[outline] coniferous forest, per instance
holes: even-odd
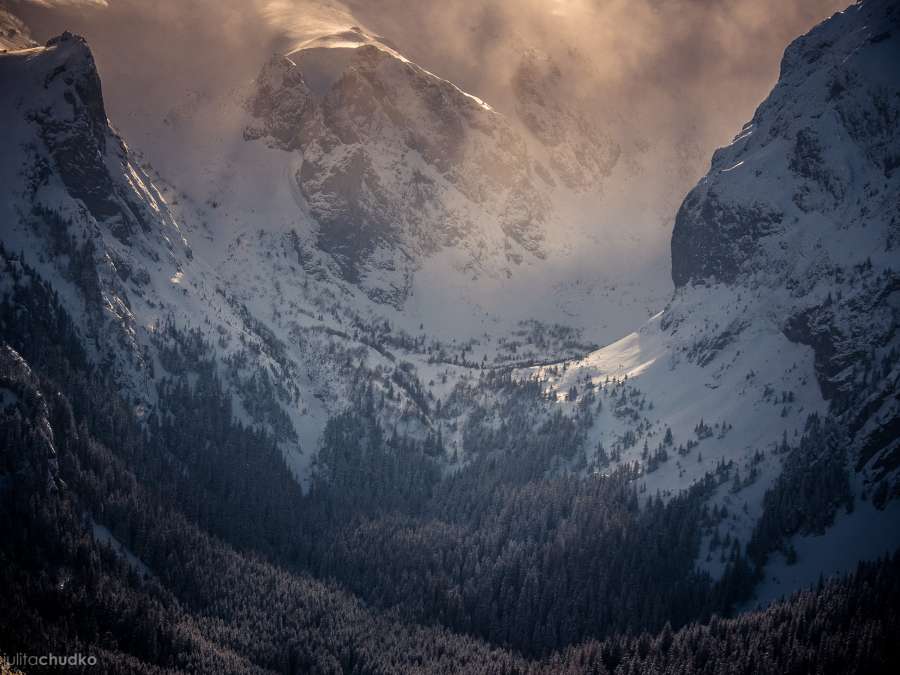
[[[514,420],[501,437],[520,461],[499,462],[489,453],[450,478],[442,478],[430,456],[441,451],[439,438],[418,442],[383,430],[363,400],[359,413],[334,418],[327,430],[316,481],[306,495],[293,480],[272,437],[236,423],[214,372],[198,360],[199,376],[165,382],[167,407],[142,427],[111,384],[87,359],[67,314],[52,290],[29,268],[0,307],[4,401],[2,519],[3,650],[11,655],[44,649],[97,654],[103,672],[483,672],[712,673],[889,672],[899,656],[894,638],[900,626],[900,555],[863,565],[850,576],[829,580],[759,611],[733,614],[752,588],[758,562],[735,546],[728,554],[727,571],[717,582],[695,570],[701,526],[720,517],[705,506],[705,493],[726,478],[711,475],[693,490],[666,502],[651,498],[642,507],[627,468],[598,477],[542,477],[535,468],[548,443],[577,436],[578,428],[546,429],[546,436],[516,437]],[[780,545],[763,520],[755,537],[756,555]],[[776,489],[771,495],[773,519],[787,498]],[[40,322],[18,320],[24,315],[43,317]]]

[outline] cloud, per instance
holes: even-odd
[[[774,82],[782,50],[792,39],[846,4],[848,0],[450,0],[411,3],[401,0],[346,0],[353,13],[370,28],[403,45],[409,56],[492,102],[505,88],[527,48],[538,47],[558,63],[570,94],[592,98],[610,121],[623,116],[642,124],[698,130],[724,142],[750,114]]]
[[[39,36],[68,27],[85,33],[104,65],[114,69],[124,58],[138,78],[155,66],[163,74],[196,76],[209,82],[237,74],[243,78],[271,51],[356,24],[387,38],[411,59],[499,107],[512,105],[510,84],[526,50],[537,47],[561,68],[560,93],[588,101],[596,115],[613,128],[652,127],[671,134],[693,134],[705,148],[712,138],[725,143],[773,84],[782,50],[791,39],[841,7],[846,0],[446,0],[410,3],[406,0],[247,0],[239,3],[216,0],[114,0],[25,0],[16,4],[30,10],[26,18]]]
[[[108,0],[17,0],[17,4],[31,4],[49,8],[69,6],[108,7]]]

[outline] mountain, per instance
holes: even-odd
[[[709,470],[728,466],[732,481],[713,500],[732,515],[727,531],[767,557],[766,545],[788,552],[787,537],[804,534],[825,535],[805,540],[805,575],[778,568],[785,586],[771,585],[762,595],[813,580],[819,571],[852,567],[855,561],[896,545],[898,479],[898,297],[897,247],[900,176],[897,172],[900,70],[885,65],[897,62],[900,13],[893,3],[873,0],[849,7],[791,44],[785,52],[778,84],[730,145],[715,152],[710,171],[688,195],[677,214],[671,247],[675,293],[666,310],[637,333],[571,364],[561,376],[542,368],[534,373],[559,392],[620,382],[612,423],[598,432],[595,442],[628,462],[648,463],[647,490],[679,491]],[[862,501],[852,516],[840,515],[848,498]]]
[[[673,280],[679,289],[700,285],[742,287],[753,303],[764,307],[790,341],[810,346],[814,352],[817,379],[824,395],[848,425],[857,470],[867,470],[873,486],[885,478],[887,492],[896,494],[894,474],[900,466],[900,430],[897,403],[898,304],[900,289],[897,262],[900,192],[900,99],[900,70],[890,67],[900,54],[896,37],[900,14],[889,2],[854,5],[817,30],[792,44],[786,51],[778,85],[730,146],[715,153],[709,175],[690,193],[679,211],[672,241]]]
[[[294,180],[317,225],[316,245],[336,258],[346,279],[360,284],[376,299],[401,304],[409,293],[413,271],[429,255],[451,245],[464,249],[470,266],[489,268],[514,264],[525,255],[543,257],[543,228],[549,216],[549,203],[537,184],[524,142],[501,115],[482,102],[404,59],[400,54],[351,30],[337,40],[317,41],[284,57],[277,56],[264,68],[249,106],[259,123],[244,132],[248,138],[268,137],[281,148],[301,154]]]
[[[0,54],[0,74],[7,92],[0,113],[4,126],[0,172],[3,182],[2,218],[5,273],[31,264],[64,300],[90,355],[130,397],[138,417],[152,416],[157,409],[160,385],[165,378],[203,369],[204,359],[212,358],[222,369],[227,359],[227,388],[234,394],[237,413],[276,432],[289,455],[297,454],[297,432],[288,415],[300,416],[304,403],[296,384],[295,364],[280,357],[267,332],[262,335],[245,308],[225,296],[213,270],[198,259],[162,193],[107,120],[100,81],[92,54],[84,39],[66,32],[46,45]],[[14,276],[5,278],[7,293],[16,287]],[[252,399],[238,393],[245,388],[253,389]],[[211,358],[213,340],[218,348]]]
[[[99,79],[92,55],[83,39],[65,33],[44,46],[0,54],[0,73],[8,93],[0,113],[4,123],[2,172],[4,188],[2,219],[5,223],[3,245],[11,252],[25,252],[49,274],[60,280],[61,290],[80,306],[85,329],[108,345],[127,345],[128,358],[114,366],[118,376],[139,378],[148,365],[134,341],[135,317],[129,298],[129,290],[153,303],[160,290],[155,284],[160,273],[174,278],[191,253],[161,197],[142,171],[131,162],[124,142],[108,126]]]
[[[867,465],[876,481],[898,467],[894,409],[890,392],[896,389],[897,274],[896,269],[898,182],[897,159],[900,148],[897,126],[900,110],[895,92],[900,84],[897,68],[883,67],[894,62],[898,48],[896,35],[900,12],[888,2],[868,2],[850,8],[787,49],[778,86],[732,145],[716,154],[710,177],[688,196],[680,212],[673,240],[673,275],[676,285],[726,283],[747,288],[783,322],[783,331],[792,341],[810,346],[814,350],[817,377],[824,395],[849,424],[861,460],[857,468]],[[704,242],[692,247],[685,241]]]
[[[483,304],[492,294],[477,287],[507,284],[513,291],[534,297],[535,279],[550,287],[575,278],[589,286],[591,273],[577,268],[586,261],[585,251],[573,245],[574,239],[596,249],[613,275],[627,276],[614,261],[616,250],[643,261],[641,231],[615,236],[583,212],[597,212],[599,197],[611,209],[616,195],[605,195],[605,182],[631,172],[618,166],[622,151],[618,143],[576,106],[571,105],[559,66],[537,49],[524,54],[513,77],[513,113],[503,113],[409,60],[382,40],[355,27],[310,39],[286,55],[276,54],[263,68],[246,102],[252,117],[242,135],[251,142],[264,141],[296,156],[287,171],[298,210],[310,216],[310,240],[337,261],[344,279],[362,288],[371,299],[403,309],[412,295],[433,296],[435,284],[448,285],[469,277],[478,282],[464,292]],[[547,304],[548,314],[554,301],[568,301],[567,293],[557,291]],[[511,311],[500,302],[489,310],[502,318]]]

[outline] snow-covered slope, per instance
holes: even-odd
[[[710,171],[686,199],[678,215],[672,242],[672,275],[677,288],[669,307],[638,332],[581,360],[522,373],[539,379],[561,399],[601,398],[604,410],[591,432],[594,465],[600,470],[609,462],[640,462],[648,492],[680,490],[711,471],[725,478],[713,502],[729,512],[721,533],[761,547],[757,520],[781,506],[766,490],[802,485],[827,484],[829,461],[846,462],[850,490],[856,498],[873,502],[844,515],[842,494],[820,504],[828,522],[837,519],[835,543],[853,526],[847,519],[865,518],[868,532],[878,532],[840,563],[845,566],[900,545],[900,523],[890,498],[900,493],[900,402],[898,398],[900,299],[897,253],[900,213],[900,9],[888,0],[866,0],[829,19],[786,49],[778,84],[731,145],[716,152]],[[760,597],[770,597],[835,569],[833,561],[806,558],[797,574],[783,574],[785,584],[765,587]],[[786,535],[822,532],[821,524],[786,525],[795,518],[782,513]],[[793,496],[795,513],[804,513],[806,492]],[[819,432],[823,418],[835,423],[828,435]],[[822,547],[798,543],[799,551],[821,552]],[[711,551],[708,563],[715,570],[718,557]],[[798,464],[793,446],[805,448]]]
[[[494,105],[495,90],[484,92],[490,111],[445,79],[449,64],[429,60],[429,71],[403,57],[417,36],[400,32],[392,42],[374,34],[344,3],[315,1],[222,7],[208,16],[222,17],[222,30],[203,22],[204,11],[189,4],[173,8],[168,25],[142,3],[118,3],[97,11],[29,11],[43,35],[74,25],[90,39],[103,79],[110,118],[127,139],[134,160],[149,170],[196,252],[234,286],[252,269],[267,266],[271,248],[255,247],[264,259],[233,264],[231,250],[246,250],[247,239],[263,231],[270,242],[291,236],[310,260],[339,286],[348,279],[364,293],[351,304],[413,332],[421,325],[429,336],[465,341],[489,332],[495,341],[524,321],[566,324],[584,331],[584,342],[605,345],[660,309],[672,288],[665,261],[674,203],[667,210],[666,226],[651,200],[629,198],[629,185],[644,195],[658,192],[646,168],[656,161],[648,153],[640,171],[618,157],[620,144],[635,152],[636,143],[608,137],[593,119],[585,102],[572,106],[572,73],[541,56],[537,39],[532,57],[519,68],[517,96]],[[293,62],[298,76],[306,79],[313,99],[266,87],[265,64],[275,52],[277,63]],[[351,63],[362,54],[382,55],[377,67]],[[280,119],[270,133],[268,97]],[[350,115],[371,110],[377,112],[367,124]],[[323,126],[306,130],[304,122],[321,118]]]
[[[715,153],[710,173],[687,198],[678,216],[672,242],[673,278],[681,294],[691,294],[691,286],[724,284],[740,289],[769,314],[790,340],[813,347],[821,390],[852,427],[860,469],[867,465],[876,481],[900,469],[900,424],[896,398],[900,272],[897,268],[900,227],[900,66],[900,12],[894,2],[868,0],[839,14],[787,48],[778,85],[730,146]]]
[[[27,252],[30,262],[61,282],[73,303],[83,308],[83,323],[91,332],[123,345],[133,363],[117,363],[122,375],[142,379],[150,366],[135,339],[135,316],[128,300],[130,288],[149,296],[161,291],[154,282],[161,276],[175,279],[191,252],[162,199],[142,171],[131,162],[124,143],[107,125],[100,83],[91,53],[83,39],[66,33],[43,46],[0,54],[0,79],[6,92],[0,111],[4,132],[0,140],[0,183],[3,187],[2,212],[4,245],[10,253]],[[116,326],[114,336],[105,331],[108,321]]]
[[[229,248],[262,231],[274,239],[295,234],[306,258],[314,258],[336,282],[350,280],[383,318],[448,339],[469,339],[486,331],[496,336],[525,320],[565,323],[584,330],[586,340],[605,344],[659,309],[672,286],[661,260],[665,255],[657,217],[650,218],[657,245],[647,246],[647,225],[628,204],[625,193],[607,194],[605,173],[619,169],[616,143],[567,107],[563,91],[543,71],[523,73],[522,105],[542,120],[540,138],[513,114],[501,114],[439,77],[406,60],[398,50],[352,24],[352,17],[332,17],[321,26],[313,21],[303,39],[281,47],[271,59],[272,42],[247,40],[239,65],[204,78],[201,66],[215,47],[203,43],[204,60],[183,55],[193,80],[180,71],[171,76],[171,86],[147,95],[127,81],[115,53],[99,60],[116,125],[125,130],[135,159],[160,171],[152,175],[200,255],[225,272]],[[148,79],[149,64],[135,64],[133,55],[128,62]]]
[[[300,392],[297,364],[284,357],[238,301],[226,294],[213,267],[196,256],[165,199],[145,169],[137,163],[120,136],[108,125],[100,81],[90,50],[83,38],[66,33],[42,46],[0,53],[0,77],[5,95],[0,106],[0,197],[2,294],[32,282],[22,265],[32,268],[58,293],[79,329],[93,362],[121,385],[134,402],[136,415],[143,418],[156,410],[157,386],[164,378],[200,371],[211,358],[229,389],[234,392],[235,411],[248,422],[271,429],[282,442],[290,458],[297,449],[299,421],[311,405]]]

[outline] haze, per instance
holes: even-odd
[[[243,142],[236,113],[263,63],[275,52],[286,53],[313,38],[359,26],[431,72],[449,80],[511,117],[517,114],[515,77],[526,61],[536,68],[541,94],[578,112],[622,151],[615,171],[557,211],[558,230],[548,232],[557,251],[537,276],[522,275],[495,288],[482,278],[475,289],[448,291],[477,296],[477,304],[509,310],[513,298],[528,299],[514,317],[530,316],[544,306],[538,298],[548,289],[575,283],[604,287],[640,284],[642,297],[633,315],[614,307],[622,323],[592,332],[601,342],[620,337],[642,317],[659,310],[670,293],[669,244],[674,216],[683,198],[707,168],[711,151],[730,141],[776,81],[781,53],[789,41],[841,7],[841,0],[580,0],[547,2],[539,0],[452,0],[410,3],[403,0],[258,0],[247,2],[110,0],[79,2],[18,2],[13,5],[42,41],[66,28],[87,36],[102,76],[109,117],[135,150],[141,150],[167,181],[202,200],[209,198],[212,183],[223,186],[239,168],[232,160]],[[599,304],[571,319],[592,330],[594,317],[612,314]],[[417,295],[423,305],[446,305],[446,297],[429,292]],[[248,195],[242,201],[249,219],[264,206]],[[436,278],[429,289],[441,289],[455,280]],[[560,302],[556,296],[546,295],[547,311]]]

